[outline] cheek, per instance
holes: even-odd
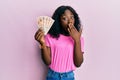
[[[66,32],[68,25],[66,23],[62,23],[62,25],[61,23],[62,27]]]
[[[75,21],[75,20],[73,20],[72,22],[74,25]]]
[[[61,25],[64,27],[67,27],[68,23],[67,21],[61,21]]]

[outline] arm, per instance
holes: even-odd
[[[41,51],[42,58],[44,62],[46,65],[50,65],[51,63],[50,50],[50,48],[45,45],[47,44],[42,44],[44,45],[40,45],[42,46]]]
[[[74,63],[76,67],[80,67],[81,63],[82,65],[83,59],[83,52],[81,50],[81,43],[79,39],[78,41],[74,41]]]
[[[82,65],[83,59],[83,53],[81,49],[81,43],[80,39],[82,31],[82,27],[79,32],[78,32],[74,26],[75,25],[69,24],[68,31],[71,37],[73,38],[74,42],[74,58],[73,56],[74,63],[76,67],[80,67],[81,63]]]
[[[35,40],[36,40],[40,43],[41,49],[42,54],[41,52],[42,56],[42,58],[44,62],[46,65],[50,65],[51,61],[50,52],[50,48],[46,46],[45,40],[44,37],[44,31],[43,33],[42,29],[40,29],[36,32],[35,36]]]

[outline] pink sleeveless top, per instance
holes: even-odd
[[[69,36],[65,36],[61,34],[60,33],[60,37],[58,39],[51,37],[48,33],[45,37],[45,41],[47,46],[51,48],[51,64],[49,66],[51,69],[57,72],[67,72],[75,70],[76,67],[75,67],[73,59],[73,55],[74,43],[73,39]],[[80,40],[81,40],[81,49],[83,52],[83,47],[84,43],[83,45],[84,41],[82,36]]]

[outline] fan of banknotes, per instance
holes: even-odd
[[[47,34],[52,25],[53,25],[54,21],[51,17],[45,16],[40,16],[38,17],[37,18],[37,22],[38,28],[42,28],[45,33],[45,36]]]

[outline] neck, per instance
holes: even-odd
[[[69,33],[64,30],[65,31],[63,31],[60,33],[66,36],[70,36]]]

